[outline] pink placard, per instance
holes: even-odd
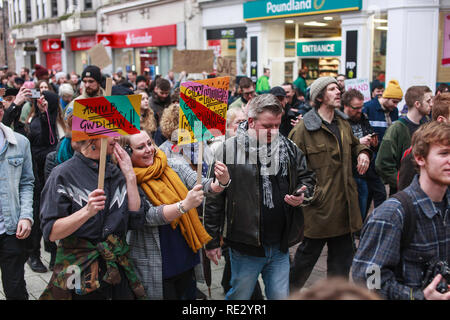
[[[444,37],[443,48],[442,65],[450,66],[450,15],[446,15],[445,17],[444,26]]]

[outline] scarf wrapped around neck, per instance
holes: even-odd
[[[176,172],[168,165],[166,156],[163,151],[157,150],[154,157],[154,161],[152,165],[146,168],[134,168],[138,183],[144,191],[151,203],[156,206],[173,204],[185,199],[188,193],[188,190],[181,180]],[[201,248],[212,239],[210,235],[205,230],[199,218],[195,207],[170,223],[174,230],[179,225],[182,234],[190,248],[196,253]]]

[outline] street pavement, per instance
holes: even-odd
[[[37,300],[45,288],[51,276],[51,271],[44,273],[36,273],[32,271],[27,263],[25,265],[25,279],[30,301],[31,300]],[[211,263],[212,274],[211,293],[211,298],[209,298],[208,288],[205,283],[198,282],[198,287],[210,300],[223,300],[225,296],[221,284],[220,285],[225,262],[224,258],[222,258],[217,266],[213,263]],[[312,273],[305,286],[306,289],[318,280],[326,277],[326,261],[327,251],[325,247]],[[47,268],[50,260],[50,254],[41,249],[42,256],[41,257],[42,261]],[[0,280],[0,300],[5,300],[2,284]],[[261,277],[259,280],[262,288],[264,287]]]

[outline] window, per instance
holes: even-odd
[[[26,22],[31,22],[32,18],[31,11],[31,0],[26,0]]]
[[[84,5],[84,10],[92,10],[93,6],[92,4],[92,0],[85,0]]]
[[[378,79],[381,82],[385,82],[386,58],[386,53],[387,35],[388,25],[387,14],[382,14],[375,17],[374,20],[374,38],[372,70],[372,80]]]
[[[35,1],[36,7],[36,16],[38,20],[41,19],[42,14],[41,13],[41,8],[40,1],[38,0]]]
[[[71,11],[72,9],[72,0],[65,0],[65,12],[67,13]]]
[[[47,8],[46,4],[47,2],[46,0],[42,0],[43,18],[46,18],[47,16]]]
[[[20,0],[17,0],[17,7],[18,17],[18,21],[16,22],[21,23],[22,21],[21,6]]]
[[[19,23],[17,15],[18,11],[17,6],[17,1],[15,0],[13,2],[13,8],[14,16],[13,21],[14,19],[14,24],[18,24]]]
[[[53,17],[57,17],[58,15],[58,13],[57,0],[51,0],[51,16]]]

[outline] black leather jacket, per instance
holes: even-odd
[[[260,176],[257,164],[238,164],[239,153],[244,151],[236,146],[236,137],[227,139],[223,148],[218,148],[215,157],[226,164],[232,180],[230,186],[222,193],[206,197],[205,205],[205,214],[204,219],[206,231],[214,238],[206,246],[206,250],[214,249],[220,247],[220,236],[224,230],[225,219],[226,217],[226,233],[225,240],[254,247],[262,247],[261,232],[261,208],[262,202],[259,185],[260,181]],[[308,170],[305,157],[301,150],[291,141],[280,135],[281,139],[287,140],[290,157],[288,180],[289,178],[289,189],[290,195],[303,185],[307,186],[303,205],[307,205],[312,199],[316,183],[314,171]],[[282,239],[280,250],[286,253],[289,247],[301,241],[303,237],[303,213],[301,207],[295,207],[287,206],[286,225]],[[227,159],[227,155],[223,156],[224,150],[233,150],[233,144],[236,151],[229,157],[235,160]],[[212,176],[215,169],[211,168]]]

